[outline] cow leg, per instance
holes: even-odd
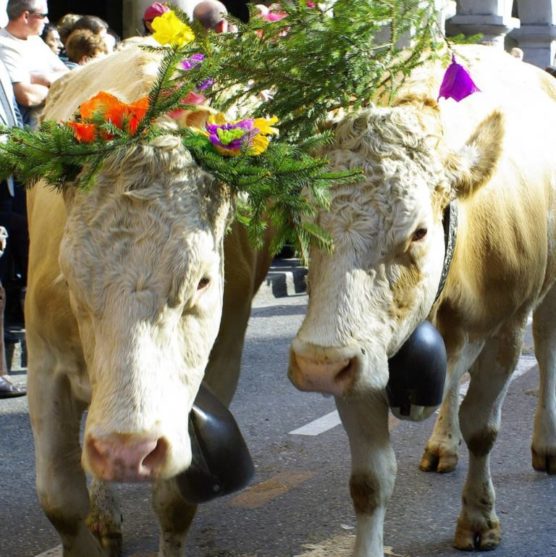
[[[89,488],[90,503],[91,509],[86,522],[89,529],[99,540],[107,555],[111,557],[116,557],[120,555],[122,550],[122,532],[121,528],[123,520],[116,498],[109,484],[103,481],[93,479]]]
[[[32,358],[29,363],[28,391],[29,395],[29,409],[34,435],[36,461],[36,479],[38,498],[45,513],[58,532],[62,540],[64,557],[107,557],[98,541],[85,524],[89,509],[89,498],[85,475],[80,465],[81,451],[79,443],[80,420],[83,409],[72,397],[69,383],[64,376],[51,376],[48,369],[40,369],[41,365],[37,356],[38,351],[33,350],[33,341],[31,335],[28,339]],[[50,358],[46,353],[41,352],[43,362]]]
[[[422,471],[433,471],[441,473],[445,473],[453,471],[457,467],[459,446],[461,442],[461,436],[459,424],[459,411],[460,397],[459,392],[461,378],[478,355],[484,346],[483,342],[469,343],[464,349],[457,351],[458,357],[455,363],[453,357],[449,357],[447,383],[441,407],[431,435],[426,446],[419,466]]]
[[[181,495],[174,479],[157,482],[153,488],[153,507],[158,518],[160,527],[159,557],[183,557],[185,549],[185,541],[186,535],[196,512],[196,506],[185,502]]]
[[[544,299],[542,303],[534,312],[533,329],[535,352],[539,366],[540,376],[539,394],[534,424],[534,430],[532,442],[532,462],[533,468],[539,471],[545,471],[551,474],[556,474],[556,332],[554,325],[554,316],[556,309],[556,288],[553,288]]]
[[[388,408],[386,397],[380,392],[365,398],[365,400],[353,399],[348,400],[336,399],[337,406],[350,443],[352,462],[352,469],[350,481],[350,491],[356,515],[357,524],[354,557],[384,557],[383,529],[386,506],[391,496],[394,486],[397,468],[394,452],[391,445],[388,427]]]
[[[499,430],[502,404],[510,381],[510,377],[520,355],[524,327],[519,326],[489,340],[471,371],[471,379],[468,392],[460,408],[460,423],[462,434],[469,451],[469,465],[467,477],[462,496],[462,509],[457,522],[454,546],[462,550],[492,550],[499,544],[501,537],[500,523],[495,511],[495,494],[490,472],[490,454]]]

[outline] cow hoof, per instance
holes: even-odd
[[[99,540],[103,549],[108,557],[121,557],[122,553],[122,534],[113,534],[112,535],[102,536]]]
[[[459,518],[455,534],[454,547],[459,550],[468,551],[480,550],[478,551],[487,551],[494,550],[499,544],[501,540],[501,528],[498,520],[489,520],[483,525],[471,524],[465,519]]]
[[[552,475],[556,474],[556,454],[551,454],[546,451],[541,452],[534,449],[532,449],[532,465],[535,470],[548,473],[548,474]]]
[[[426,448],[420,462],[419,468],[423,471],[428,472],[446,473],[451,472],[456,468],[458,461],[458,454],[447,450],[438,448],[436,449]]]
[[[106,557],[120,557],[122,554],[122,533],[118,530],[112,530],[112,531],[103,524],[93,521],[89,516],[87,523],[88,528],[99,542],[103,550]]]

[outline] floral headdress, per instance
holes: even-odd
[[[107,154],[168,132],[157,125],[158,117],[167,114],[179,121],[181,113],[207,101],[216,110],[203,128],[182,127],[175,131],[200,166],[238,191],[247,193],[237,211],[238,218],[248,226],[251,237],[258,241],[269,219],[279,231],[276,247],[292,232],[303,248],[311,239],[328,246],[331,240],[306,216],[313,216],[318,208],[327,205],[327,188],[337,180],[354,180],[360,173],[330,173],[325,159],[313,156],[314,150],[330,138],[317,130],[329,112],[339,108],[359,108],[387,89],[425,59],[424,50],[434,53],[440,44],[433,29],[435,0],[392,0],[372,3],[367,0],[336,0],[333,13],[308,0],[282,0],[278,18],[251,17],[248,25],[234,20],[238,32],[217,34],[190,23],[186,15],[175,7],[155,18],[152,24],[158,47],[142,47],[162,55],[158,77],[147,96],[129,104],[103,91],[81,104],[72,122],[43,122],[38,130],[4,129],[9,141],[0,145],[0,176],[14,174],[30,185],[41,178],[54,187],[90,187]],[[397,37],[411,30],[416,42],[409,56],[400,56]],[[256,96],[258,101],[247,118],[226,117],[228,109],[244,115]],[[375,41],[386,25],[391,31],[391,39],[386,46]]]

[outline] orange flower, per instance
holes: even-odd
[[[124,109],[123,112],[128,122],[128,130],[131,135],[135,135],[136,132],[139,125],[147,113],[149,106],[149,98],[144,97],[128,105],[124,105]]]
[[[112,94],[102,91],[101,91],[90,99],[82,103],[79,107],[81,118],[86,119],[92,119],[97,114],[105,115],[108,111],[113,110],[122,104],[120,100]]]
[[[90,123],[72,122],[67,123],[73,130],[74,136],[78,142],[83,143],[90,143],[94,141],[96,137],[96,126]]]
[[[128,104],[121,101],[115,96],[106,92],[102,91],[80,105],[80,115],[83,120],[89,120],[99,115],[106,121],[123,130],[126,122],[127,124],[127,130],[132,136],[136,133],[139,125],[146,113],[149,107],[149,101],[146,96],[132,103]]]

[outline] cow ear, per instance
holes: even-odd
[[[504,133],[503,115],[498,111],[494,111],[480,123],[466,143],[459,151],[451,153],[446,160],[446,169],[457,198],[463,199],[472,195],[491,179],[495,171],[501,155]]]

